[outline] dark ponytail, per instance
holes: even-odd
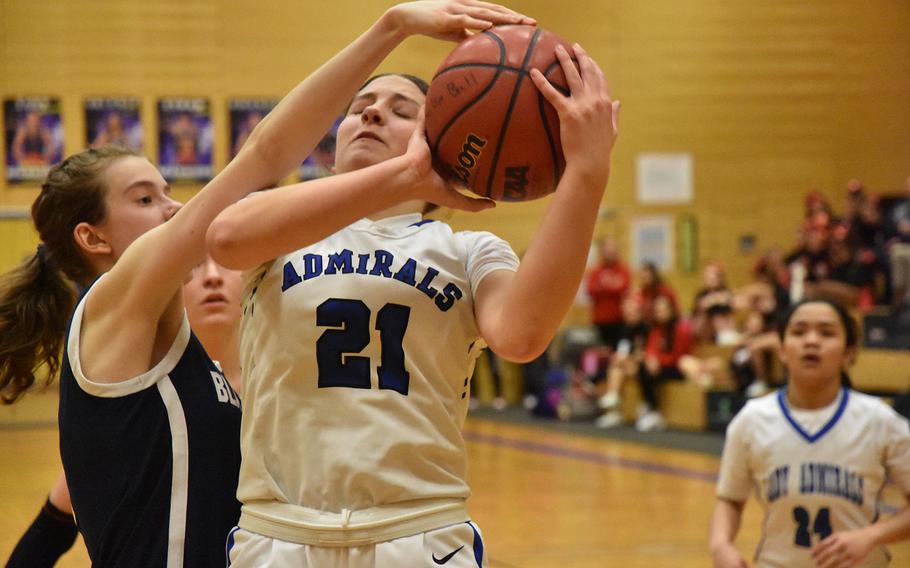
[[[38,252],[8,273],[0,276],[0,370],[0,400],[4,404],[11,404],[23,395],[36,381],[43,366],[46,370],[45,385],[58,374],[60,363],[59,359],[68,318],[74,307],[75,293],[74,288],[47,256],[44,245],[39,245]]]
[[[43,375],[47,384],[56,377],[60,367],[60,358],[68,322],[75,303],[75,284],[86,286],[97,276],[75,242],[74,229],[80,222],[99,224],[106,216],[106,191],[101,176],[108,165],[116,159],[137,154],[123,147],[107,146],[78,153],[51,168],[39,194],[31,207],[32,219],[41,241],[36,252],[21,264],[0,277],[0,402],[7,404],[15,402]]]

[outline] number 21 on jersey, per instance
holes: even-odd
[[[371,310],[362,300],[330,298],[316,308],[316,326],[331,328],[323,332],[316,343],[319,388],[338,387],[360,388],[371,389],[370,378],[372,363],[369,357],[355,355],[363,350],[370,342],[370,328]],[[407,396],[409,385],[409,375],[405,367],[405,357],[402,345],[410,314],[410,307],[387,302],[377,313],[375,327],[380,332],[381,360],[377,370],[379,388],[393,390]]]

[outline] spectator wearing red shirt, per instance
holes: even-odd
[[[666,283],[663,280],[656,266],[652,262],[647,262],[643,264],[639,274],[639,288],[637,292],[637,298],[642,308],[643,318],[646,324],[652,324],[655,320],[655,313],[654,304],[656,299],[662,297],[666,298],[670,301],[674,313],[678,313],[679,309],[679,305],[675,291]]]
[[[630,287],[631,281],[631,271],[621,259],[615,239],[605,238],[599,242],[599,263],[590,270],[586,279],[586,290],[592,301],[592,322],[598,329],[602,342],[613,349],[616,348],[623,322],[622,311],[622,302]]]
[[[654,301],[654,321],[648,333],[644,348],[644,360],[639,369],[639,382],[644,400],[636,424],[636,429],[643,431],[659,430],[666,428],[666,421],[659,411],[656,389],[657,385],[667,380],[682,380],[683,375],[677,366],[680,358],[692,350],[693,336],[688,322],[678,317],[678,312],[670,298],[666,296],[659,296]]]

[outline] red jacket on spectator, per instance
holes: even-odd
[[[622,321],[622,312],[621,307],[623,299],[629,289],[631,281],[631,271],[622,261],[608,264],[603,263],[596,266],[588,273],[586,280],[587,293],[592,300],[592,322],[596,324],[603,324],[616,323]]]
[[[661,367],[675,367],[681,357],[691,351],[693,342],[693,333],[687,320],[678,319],[673,327],[672,343],[667,335],[665,326],[653,325],[649,330],[644,349],[645,355],[656,357],[660,363]]]
[[[654,312],[653,305],[656,298],[661,297],[665,297],[669,299],[673,307],[673,311],[678,313],[679,306],[675,291],[667,283],[661,282],[654,287],[642,288],[637,291],[637,298],[642,306],[643,316],[646,322],[653,322],[654,318]]]

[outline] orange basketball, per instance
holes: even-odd
[[[555,46],[560,43],[572,54],[570,45],[551,32],[537,27],[510,25],[495,27],[471,37],[459,44],[442,63],[432,81],[427,95],[426,116],[427,139],[434,156],[435,165],[440,174],[480,195],[503,201],[524,201],[539,198],[554,191],[565,166],[561,145],[559,120],[555,110],[533,84],[529,73],[531,68],[538,68],[559,91],[568,96],[569,92],[563,71],[554,53]]]

